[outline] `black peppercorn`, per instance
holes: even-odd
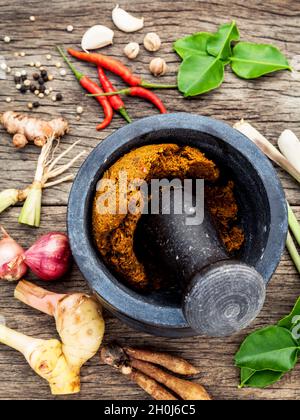
[[[39,77],[38,82],[40,85],[43,85],[45,82],[43,78],[41,77]]]
[[[37,89],[37,87],[33,84],[31,84],[29,88],[32,93],[34,93]]]
[[[27,80],[27,75],[22,75],[21,77],[21,81],[23,81]]]
[[[48,82],[49,80],[48,75],[46,75],[42,77],[44,81],[44,82]]]
[[[20,91],[22,94],[26,93],[27,89],[25,85],[22,85],[20,89]]]
[[[45,70],[41,70],[41,76],[44,77],[48,75],[47,71]]]
[[[44,85],[40,85],[39,87],[39,91],[40,93],[44,93],[46,89],[46,86]]]
[[[21,77],[17,76],[14,76],[14,80],[15,84],[20,84],[21,82]]]
[[[38,80],[40,77],[41,76],[37,73],[34,73],[32,76],[34,80]]]
[[[38,102],[34,102],[33,105],[34,108],[38,108],[40,105],[40,103]]]
[[[61,93],[57,93],[56,96],[56,101],[62,101],[63,99],[63,97]]]

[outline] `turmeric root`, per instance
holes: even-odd
[[[177,398],[154,380],[150,378],[142,373],[136,370],[132,369],[129,359],[124,350],[116,343],[111,343],[107,346],[102,347],[100,354],[100,358],[104,363],[117,369],[123,374],[127,376],[138,385],[147,393],[152,396],[156,400],[177,400]]]
[[[203,386],[189,381],[180,379],[174,376],[167,373],[153,365],[147,362],[142,361],[135,359],[131,359],[131,366],[136,369],[158,382],[164,385],[168,388],[174,392],[184,400],[211,400],[211,398]]]
[[[91,297],[81,293],[76,293],[68,295],[64,294],[58,294],[47,291],[37,286],[25,281],[21,281],[18,285],[15,291],[15,297],[24,303],[55,318],[57,330],[62,340],[62,350],[68,364],[73,369],[78,369],[96,354],[102,342],[105,327],[104,322],[99,304]]]
[[[13,144],[18,148],[24,148],[29,141],[33,141],[36,146],[43,147],[50,137],[59,138],[69,132],[69,126],[67,121],[62,118],[57,118],[47,122],[41,119],[29,117],[26,115],[11,111],[8,111],[0,115],[0,122],[7,131],[9,133],[14,135],[13,140]]]
[[[80,386],[79,369],[75,369],[69,366],[63,353],[61,343],[57,340],[43,340],[31,338],[8,328],[6,326],[0,325],[0,342],[22,353],[32,369],[40,376],[44,379],[48,381],[53,395],[63,395],[72,394],[80,392]]]
[[[187,376],[191,375],[195,375],[199,373],[199,369],[198,369],[185,360],[181,358],[165,353],[146,350],[127,347],[124,347],[124,351],[131,357],[140,360],[162,366],[172,372]]]

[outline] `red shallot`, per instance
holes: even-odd
[[[27,271],[27,267],[24,262],[24,250],[15,240],[11,238],[2,226],[0,226],[1,232],[2,230],[3,237],[0,241],[0,280],[15,281],[19,280],[25,275]]]
[[[35,275],[36,274],[40,279],[47,281],[52,281],[57,280],[67,272],[70,266],[71,254],[68,238],[65,234],[57,232],[52,232],[47,234],[46,234],[39,238],[30,249],[25,252],[25,261],[27,265]]]

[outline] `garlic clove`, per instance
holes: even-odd
[[[143,28],[144,24],[144,18],[137,18],[133,16],[117,5],[113,11],[112,14],[112,19],[116,27],[124,32],[131,33],[131,32],[135,32]]]
[[[88,50],[92,50],[104,47],[113,43],[114,33],[111,29],[102,25],[95,25],[86,31],[82,39],[82,43],[81,44],[82,48],[86,53]]]

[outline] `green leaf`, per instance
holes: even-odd
[[[256,371],[251,369],[245,368],[241,368],[241,381],[240,388],[244,387],[261,388],[265,388],[275,383],[281,379],[284,373],[268,370],[260,371]]]
[[[191,55],[197,55],[208,56],[207,51],[207,41],[214,35],[206,32],[200,32],[180,39],[176,41],[174,45],[174,49],[179,56],[184,59]]]
[[[271,370],[279,372],[286,372],[294,368],[297,361],[298,349],[298,344],[293,338],[291,332],[283,328],[276,326],[272,326],[255,332],[247,337],[235,357],[236,366],[244,367],[258,371],[267,370]]]
[[[231,58],[231,63],[232,69],[236,75],[242,78],[249,79],[257,78],[263,75],[276,71],[285,69],[292,70],[287,60],[280,50],[274,46],[266,44],[258,44],[246,42],[241,42],[233,48],[233,55]]]
[[[193,55],[184,60],[180,67],[178,75],[178,86],[180,91],[183,92],[186,97],[198,95],[214,89],[221,85],[224,79],[224,64],[219,60],[211,56],[204,57],[197,55]]]
[[[294,318],[300,316],[300,299],[299,297],[295,305],[290,314],[278,322],[278,326],[285,328],[289,330],[292,330],[297,323],[299,323],[299,321],[300,319]]]
[[[234,41],[238,41],[240,37],[238,29],[235,21],[220,26],[217,33],[207,41],[207,49],[208,53],[223,60],[227,60],[232,54],[231,43]]]

